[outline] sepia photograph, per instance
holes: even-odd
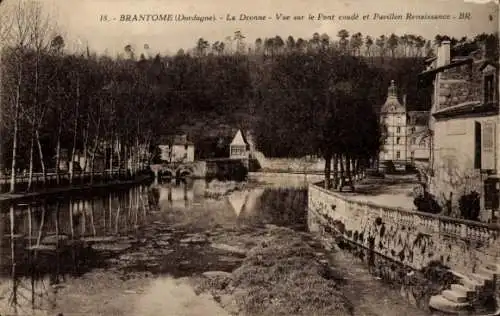
[[[474,0],[267,0],[166,0],[1,0],[0,5],[0,316],[476,316],[500,316],[500,220],[499,1]]]

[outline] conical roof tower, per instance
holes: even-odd
[[[388,93],[387,98],[384,104],[381,109],[381,113],[404,113],[406,112],[405,108],[399,101],[397,95],[397,89],[394,80],[391,80],[391,83],[388,89]]]

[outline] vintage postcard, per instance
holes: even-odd
[[[109,316],[299,316],[500,315],[500,217],[499,1],[461,0],[270,0],[243,1],[239,0],[1,0],[0,5],[0,316]]]

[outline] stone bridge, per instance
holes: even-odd
[[[163,176],[174,178],[189,177],[194,175],[196,167],[196,162],[186,162],[184,163],[170,163],[150,165],[151,170],[154,172],[156,178]]]

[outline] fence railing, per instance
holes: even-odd
[[[25,174],[15,176],[15,192],[34,192],[45,189],[51,189],[61,187],[66,187],[72,185],[99,184],[110,182],[110,181],[129,180],[133,179],[138,173],[143,173],[145,169],[137,171],[133,173],[129,170],[123,169],[118,170],[109,170],[90,172],[74,172],[72,176],[67,172],[61,172],[57,174],[53,172],[44,175],[40,173],[34,173],[31,178],[31,187],[28,189],[30,176]],[[0,177],[0,193],[6,193],[10,191],[11,177],[5,175]]]

